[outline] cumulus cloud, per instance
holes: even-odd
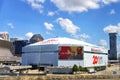
[[[103,30],[105,31],[103,32],[110,33],[118,33],[120,36],[120,23],[116,24],[118,25],[110,25],[106,26]]]
[[[101,39],[100,42],[100,46],[106,47],[107,45],[107,41],[103,39]]]
[[[55,12],[49,11],[51,12],[48,12],[47,16],[51,16],[55,15]]]
[[[26,37],[31,38],[33,35],[33,33],[31,32],[29,32],[25,34]]]
[[[51,33],[47,31],[46,34],[50,35]]]
[[[44,26],[45,26],[47,30],[53,30],[54,25],[50,23],[44,22]]]
[[[73,23],[70,19],[64,18],[66,19],[62,18],[58,18],[57,21],[60,25],[62,28],[63,29],[67,32],[71,34],[72,35],[76,35],[77,31],[81,29],[76,25],[74,24]]]
[[[81,40],[89,39],[90,37],[90,36],[84,33],[82,34],[80,34],[79,37]]]
[[[33,9],[38,10],[41,14],[43,12],[43,8],[44,8],[42,4],[46,1],[44,0],[25,0]]]
[[[114,3],[120,1],[118,0],[102,0],[103,3],[106,4]]]
[[[110,13],[111,15],[116,13],[114,9],[111,9]]]
[[[66,0],[51,0],[51,2],[53,2],[59,10],[63,11],[74,12],[81,12],[88,11],[88,9],[97,9],[101,7],[102,5],[106,5],[111,3],[118,2],[118,0],[68,0],[70,1]]]
[[[11,28],[14,28],[14,25],[12,23],[8,23],[7,26]]]
[[[64,0],[51,0],[51,2],[53,2],[60,10],[64,11],[73,12],[71,11],[80,12],[87,11],[89,9],[94,9],[99,8],[99,5],[97,3],[99,2],[96,0],[68,0],[70,1]]]

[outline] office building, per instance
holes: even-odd
[[[14,50],[15,56],[21,57],[22,53],[22,47],[26,46],[28,43],[29,45],[28,40],[17,40],[13,42]]]
[[[0,37],[5,40],[9,40],[9,33],[7,32],[0,32]]]
[[[39,34],[34,34],[30,40],[30,43],[34,43],[44,40],[44,38]]]
[[[110,42],[109,40],[110,47],[109,54],[109,59],[112,60],[117,60],[117,44],[116,46],[117,42],[117,36],[116,38],[117,33],[109,33],[109,38]]]

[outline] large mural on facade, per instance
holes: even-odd
[[[82,60],[83,58],[83,47],[69,46],[61,46],[60,49],[59,55],[59,59],[77,59]]]

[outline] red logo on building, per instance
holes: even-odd
[[[91,64],[97,64],[98,62],[98,56],[93,56],[93,63]]]

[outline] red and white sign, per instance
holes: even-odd
[[[92,65],[93,64],[102,64],[103,62],[103,58],[100,56],[95,56],[94,54],[93,59]]]
[[[93,63],[91,64],[97,64],[98,62],[98,56],[93,56]]]
[[[91,52],[103,52],[99,49],[95,48],[91,48]]]
[[[45,44],[57,42],[57,40],[53,39],[48,40],[42,41],[42,43],[46,43]]]

